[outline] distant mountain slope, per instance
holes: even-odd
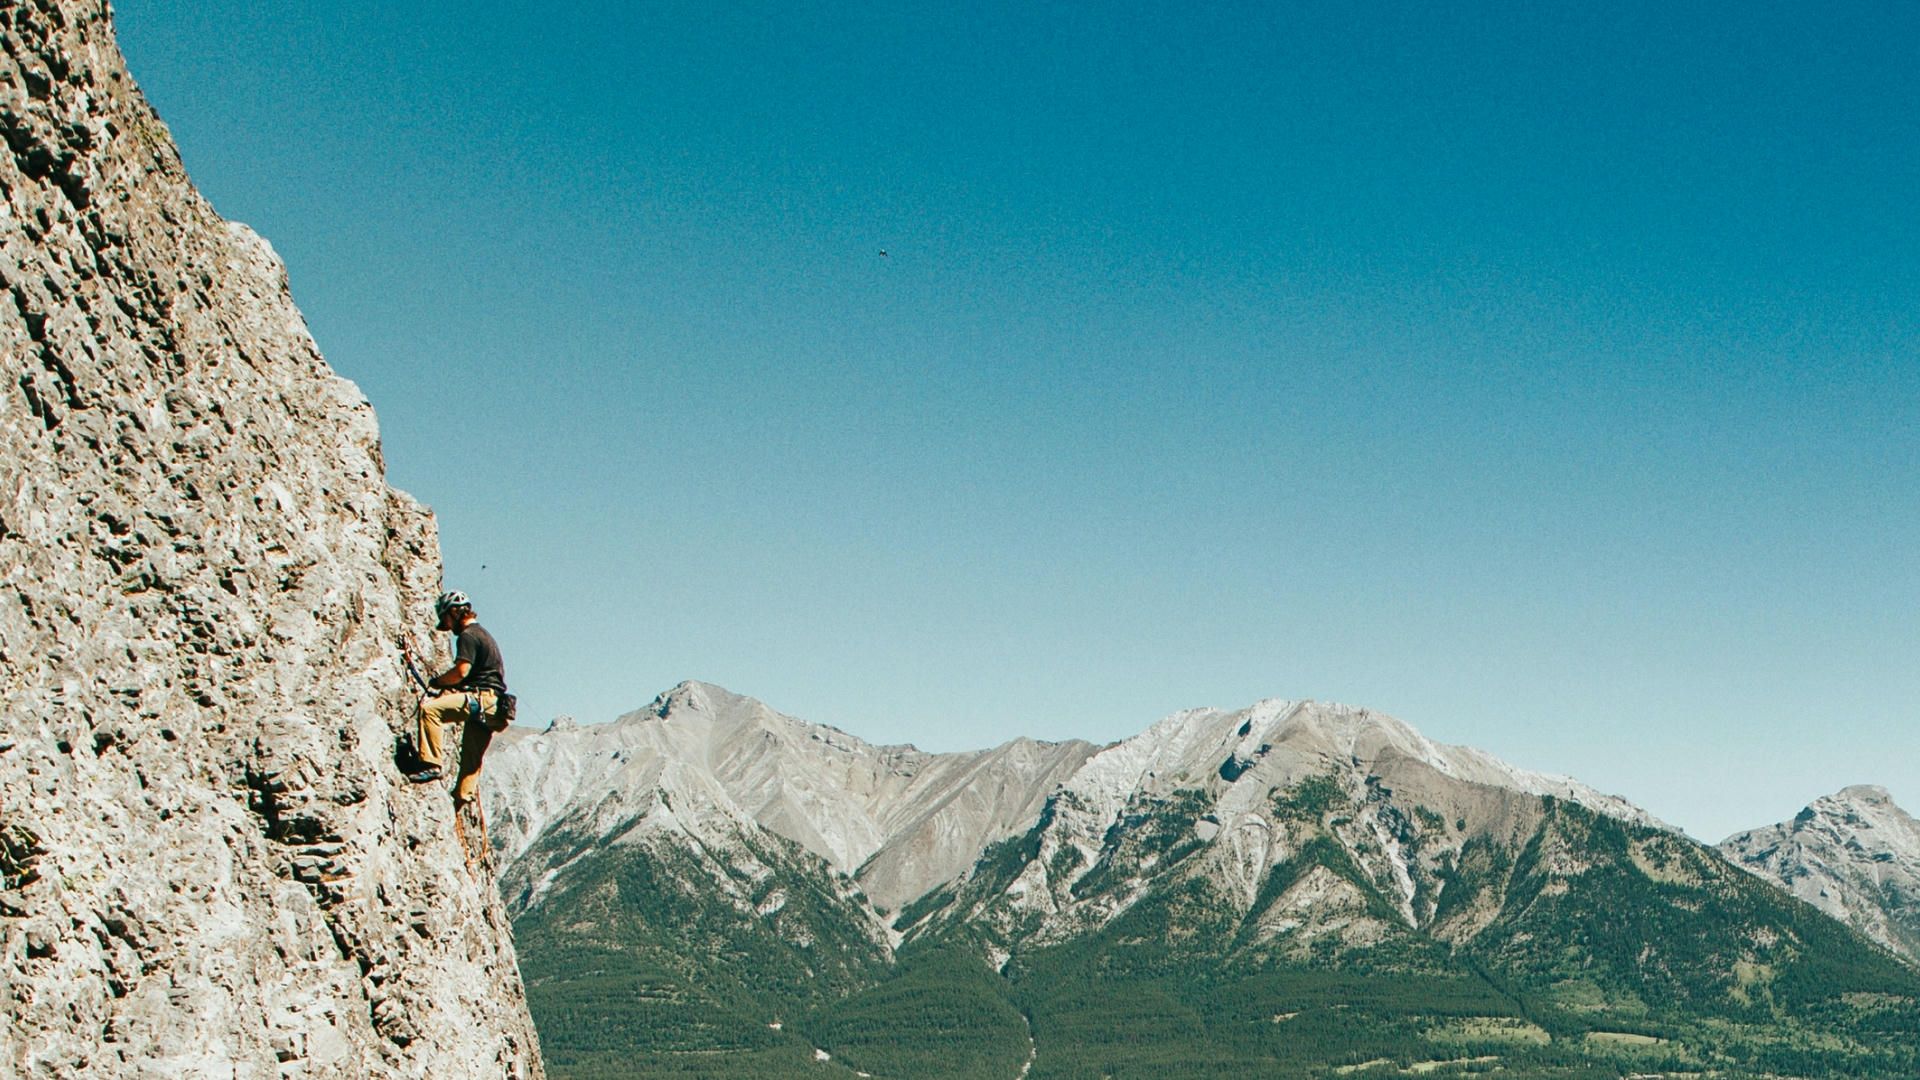
[[[1719,1076],[1915,1075],[1920,1062],[1908,1033],[1920,1020],[1920,978],[1850,930],[1619,800],[1567,778],[1530,773],[1476,750],[1435,744],[1398,720],[1350,706],[1271,701],[1240,710],[1187,710],[1113,746],[1017,744],[972,756],[875,747],[711,687],[687,683],[615,725],[515,736],[489,793],[510,864],[505,881],[551,1068],[578,1080],[633,1071],[724,1077],[815,1075],[1072,1078],[1338,1075],[1359,1066],[1451,1075],[1494,1069],[1513,1077],[1589,1077],[1712,1070]],[[898,854],[905,835],[947,837],[938,864]],[[865,886],[885,866],[890,903],[875,904]]]
[[[545,831],[503,879],[503,889],[521,911],[522,969],[550,1066],[560,1075],[581,1075],[582,1068],[597,1068],[607,1076],[679,1075],[675,1061],[717,1052],[767,1064],[757,1075],[787,1076],[811,1060],[812,1048],[781,1023],[872,985],[889,971],[895,956],[887,929],[850,880],[793,842],[760,827],[738,811],[714,807],[719,792],[698,793],[671,777],[604,836],[585,818]],[[529,890],[528,874],[543,876],[538,889]]]
[[[1106,924],[1139,898],[1139,885],[1171,861],[1170,853],[1197,853],[1222,901],[1245,907],[1256,903],[1271,870],[1310,839],[1294,826],[1296,815],[1272,805],[1273,795],[1308,783],[1324,799],[1351,803],[1354,812],[1327,834],[1368,877],[1368,894],[1400,923],[1423,927],[1439,916],[1442,877],[1469,839],[1495,837],[1509,845],[1519,842],[1544,814],[1541,796],[1557,797],[1644,826],[1659,824],[1635,806],[1574,781],[1518,769],[1478,750],[1434,744],[1400,721],[1367,710],[1308,702],[1267,701],[1241,711],[1195,710],[1179,713],[1089,759],[1049,801],[1037,853],[1000,898],[962,916],[1018,929],[1016,935],[1043,942],[1069,938]],[[1442,931],[1471,934],[1473,913],[1454,905]],[[1311,915],[1321,919],[1332,907],[1319,903]]]
[[[905,747],[876,747],[832,728],[798,721],[715,686],[687,682],[611,724],[505,733],[489,755],[485,795],[497,850],[506,864],[501,887],[526,941],[523,968],[554,1070],[572,1076],[652,1074],[786,1077],[826,1069],[794,1024],[800,1017],[883,980],[895,962],[895,939],[882,912],[968,869],[986,845],[1029,828],[1049,792],[1095,749],[1087,743],[1045,744],[1023,739],[989,751],[936,755]],[[717,1053],[727,1063],[721,1073],[699,1073]]]
[[[1727,858],[1848,924],[1912,962],[1920,963],[1920,822],[1898,807],[1884,787],[1855,785],[1815,801],[1789,822],[1739,833],[1717,846]]]
[[[1097,748],[1086,742],[1044,743],[1023,739],[986,751],[932,755],[907,746],[875,746],[830,727],[802,722],[717,687],[689,681],[608,725],[563,726],[538,734],[514,731],[496,742],[487,762],[488,796],[495,842],[504,860],[519,860],[540,834],[563,820],[571,831],[591,833],[642,811],[656,791],[681,789],[683,807],[698,803],[726,809],[818,856],[841,874],[856,875],[870,900],[888,911],[967,869],[988,844],[1029,827],[1047,795]]]

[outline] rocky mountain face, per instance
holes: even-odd
[[[554,864],[551,845],[531,851],[541,837],[559,833],[587,838],[625,837],[632,828],[666,828],[697,837],[710,828],[763,830],[824,861],[829,870],[853,879],[876,908],[889,911],[969,868],[987,845],[1029,827],[1048,795],[1097,749],[1087,742],[1042,743],[1024,739],[978,753],[931,754],[903,746],[877,747],[833,728],[799,721],[718,687],[689,682],[608,725],[558,725],[544,734],[510,731],[497,740],[489,758],[486,791],[496,848],[509,866],[509,895],[518,906],[532,902],[565,864]]]
[[[0,683],[0,1073],[10,1076],[537,1077],[543,1073],[505,916],[483,850],[463,848],[447,790],[409,788],[394,766],[395,736],[409,725],[409,699],[393,642],[427,621],[440,570],[432,519],[419,504],[385,486],[374,414],[362,395],[325,365],[290,298],[283,268],[263,239],[218,217],[192,188],[168,134],[127,75],[103,0],[0,2],[0,368]]]
[[[1911,962],[1920,963],[1920,822],[1901,809],[1883,787],[1852,786],[1815,801],[1788,822],[1736,834],[1717,846],[1728,859],[1859,930]]]
[[[1276,856],[1258,843],[1273,816],[1261,795],[1330,776],[1364,805],[1348,826],[1353,846],[1395,894],[1394,906],[1412,921],[1434,882],[1417,883],[1441,857],[1437,848],[1420,864],[1397,838],[1409,828],[1387,797],[1396,788],[1465,835],[1497,825],[1509,834],[1538,820],[1539,796],[1555,796],[1624,820],[1659,825],[1637,807],[1572,780],[1520,770],[1475,749],[1437,745],[1390,717],[1340,706],[1271,701],[1237,712],[1198,710],[1176,714],[1133,739],[1102,749],[1080,741],[1050,744],[1021,739],[984,752],[935,755],[909,747],[876,747],[836,729],[799,721],[715,686],[688,682],[610,725],[559,724],[545,733],[513,731],[496,742],[486,777],[494,844],[508,868],[503,879],[516,912],[536,903],[569,864],[604,844],[633,843],[637,831],[664,830],[708,843],[722,834],[763,831],[794,845],[858,887],[879,922],[970,872],[992,845],[1025,833],[1045,816],[1048,865],[1077,868],[1052,875],[1055,903],[1023,886],[1012,901],[1024,910],[1044,908],[1037,941],[1072,936],[1118,913],[1081,903],[1076,888],[1093,867],[1112,860],[1105,844],[1142,805],[1189,801],[1199,809],[1181,826],[1193,841],[1222,851],[1221,875],[1249,893]]]
[[[1016,744],[965,756],[870,745],[706,685],[685,684],[614,725],[519,734],[491,760],[488,796],[535,1010],[554,1066],[563,1076],[610,1076],[641,1065],[671,1070],[695,1054],[718,1076],[778,1076],[817,1059],[874,1075],[1029,1076],[1308,1074],[1371,1060],[1470,1060],[1540,1076],[1736,1064],[1803,1074],[1907,1066],[1913,1046],[1875,1034],[1920,1018],[1920,981],[1863,940],[1623,801],[1569,779],[1520,770],[1478,750],[1435,744],[1401,722],[1368,710],[1301,701],[1179,713],[1114,746]],[[1863,1001],[1861,1043],[1821,1058],[1820,1036]],[[641,1032],[610,1048],[606,1031]]]
[[[978,874],[961,889],[968,901],[943,915],[997,928],[1009,940],[1033,945],[1066,941],[1105,927],[1141,899],[1156,874],[1191,857],[1183,872],[1204,880],[1218,903],[1261,919],[1255,941],[1286,938],[1297,952],[1329,932],[1352,944],[1379,940],[1394,926],[1422,927],[1448,938],[1471,937],[1498,909],[1497,896],[1463,907],[1457,887],[1441,902],[1473,839],[1516,850],[1550,817],[1549,797],[1584,806],[1599,814],[1649,827],[1659,824],[1637,807],[1572,780],[1520,770],[1478,750],[1435,744],[1398,720],[1364,709],[1308,702],[1267,701],[1241,711],[1197,710],[1180,713],[1090,759],[1053,796],[1028,842],[1034,848],[1009,881]],[[1354,872],[1321,865],[1273,895],[1271,871],[1318,844],[1331,845]],[[923,932],[918,921],[901,930]]]
[[[1096,749],[1087,743],[1044,744],[1023,739],[989,751],[945,755],[869,744],[836,729],[797,720],[715,686],[687,682],[613,723],[589,726],[559,723],[544,733],[509,731],[495,740],[482,781],[505,893],[520,930],[526,974],[547,1045],[559,1047],[554,1068],[580,1076],[583,1059],[614,1076],[655,1069],[671,1074],[723,1047],[765,1064],[766,1075],[786,1077],[813,1062],[814,1049],[782,1019],[870,986],[891,970],[898,938],[888,925],[892,908],[967,870],[987,845],[1028,828],[1050,792]],[[654,1057],[634,1053],[629,1044],[641,1027]],[[646,1002],[644,1017],[626,1013],[634,1000]]]

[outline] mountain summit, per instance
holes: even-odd
[[[1888,791],[1880,786],[1857,785],[1816,800],[1788,822],[1735,834],[1718,846],[1730,860],[1852,926],[1911,961],[1920,962],[1920,823],[1896,804]]]
[[[497,849],[512,864],[551,828],[594,836],[656,810],[655,824],[697,833],[702,821],[767,830],[819,858],[839,874],[858,875],[866,895],[883,910],[899,906],[968,868],[987,845],[1030,826],[1047,795],[1096,749],[1085,742],[1045,743],[1022,739],[988,751],[933,755],[908,746],[876,746],[831,727],[799,721],[716,686],[689,681],[609,724],[553,729],[539,735],[515,731],[496,741],[486,777]],[[510,880],[525,880],[529,868],[517,866]]]
[[[1177,713],[1090,758],[1056,792],[1036,834],[1038,851],[1003,895],[967,917],[1017,926],[1040,941],[1065,940],[1114,921],[1143,896],[1143,886],[1175,861],[1157,849],[1167,845],[1207,866],[1203,875],[1222,901],[1251,916],[1274,866],[1289,859],[1307,839],[1293,826],[1291,810],[1275,805],[1276,794],[1307,789],[1353,808],[1325,837],[1342,848],[1359,875],[1343,884],[1313,876],[1301,888],[1332,890],[1309,907],[1309,922],[1341,910],[1341,934],[1356,940],[1385,932],[1380,905],[1395,912],[1387,922],[1422,927],[1440,915],[1445,873],[1471,837],[1496,834],[1511,843],[1543,820],[1542,799],[1557,799],[1636,826],[1659,827],[1644,810],[1571,779],[1522,770],[1478,749],[1436,744],[1399,720],[1371,710],[1335,704],[1266,700],[1242,710],[1197,709]],[[1140,839],[1143,829],[1160,837],[1149,843]],[[987,917],[1002,902],[1007,910]]]

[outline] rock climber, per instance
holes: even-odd
[[[476,799],[482,759],[493,734],[493,722],[507,688],[500,651],[492,635],[479,624],[468,597],[460,591],[446,591],[436,599],[437,631],[454,633],[454,662],[450,668],[428,680],[418,711],[417,753],[423,768],[407,776],[414,783],[428,783],[443,777],[445,725],[457,723],[463,724],[455,802],[466,804]]]

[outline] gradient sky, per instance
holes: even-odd
[[[1016,737],[1121,739],[1177,708],[1286,696],[1363,704],[1530,768],[1572,774],[1708,839],[1783,818],[1846,783],[1880,783],[1920,813],[1920,4],[550,4],[120,0],[120,42],[205,195],[275,244],[323,352],[379,409],[390,479],[438,512],[448,572],[501,640],[524,716],[609,720],[684,678],[702,678],[875,741],[960,750]]]

